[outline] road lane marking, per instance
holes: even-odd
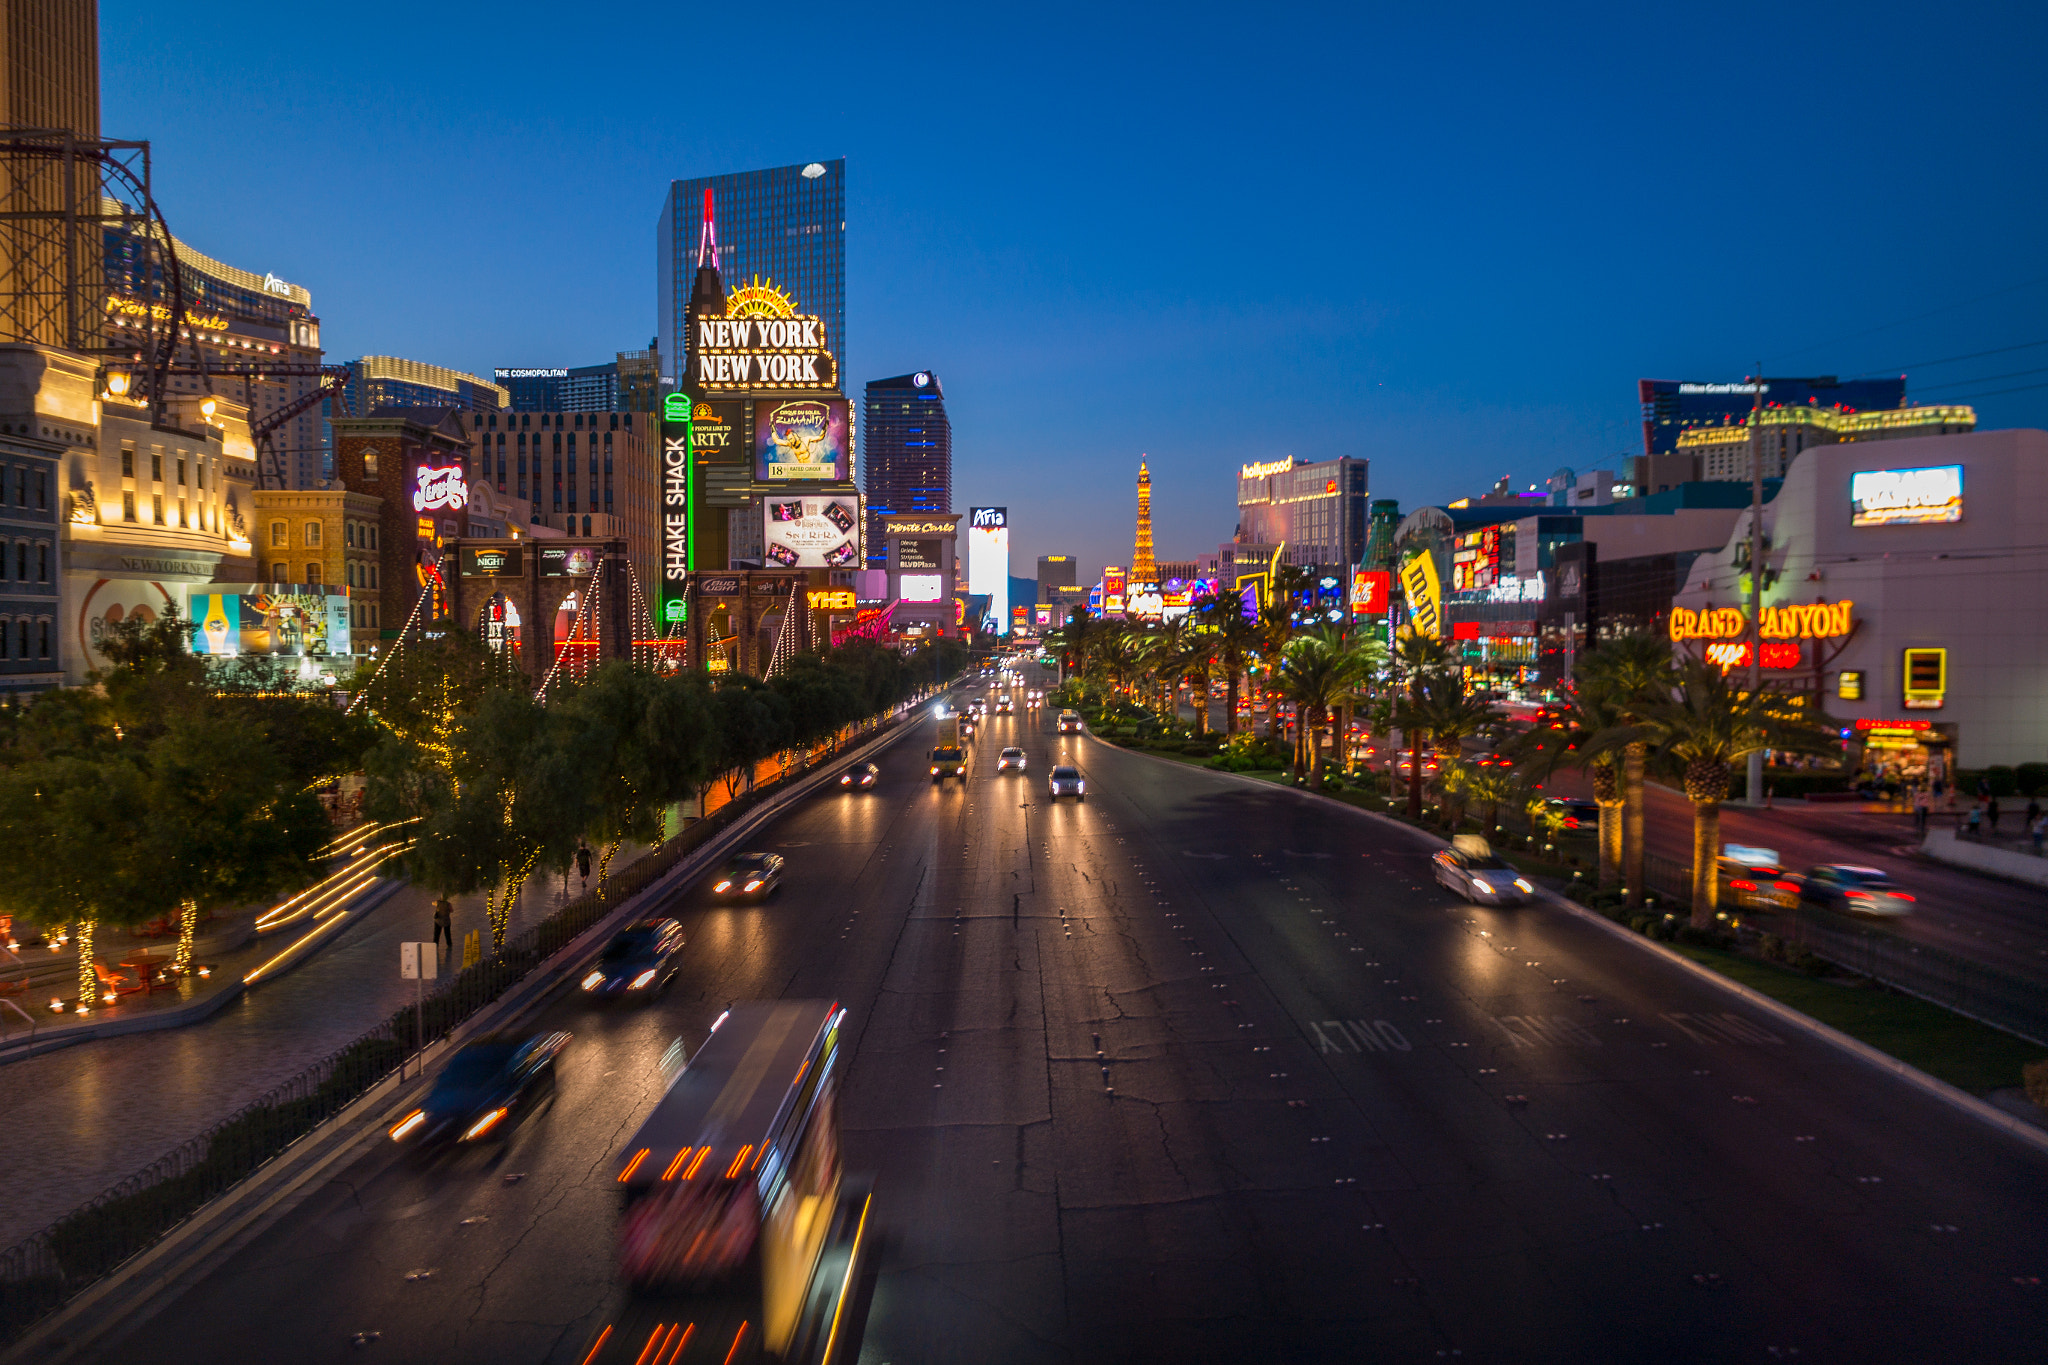
[[[1323,1054],[1349,1052],[1353,1053],[1398,1051],[1411,1053],[1412,1045],[1395,1025],[1386,1020],[1324,1020],[1306,1022],[1318,1045],[1318,1051]],[[1331,1034],[1339,1041],[1331,1042]]]
[[[1508,1036],[1515,1047],[1524,1048],[1542,1045],[1602,1047],[1601,1041],[1585,1026],[1566,1016],[1546,1015],[1523,1016],[1496,1016],[1495,1021]]]
[[[1666,1013],[1660,1016],[1678,1029],[1691,1041],[1707,1043],[1726,1043],[1782,1045],[1783,1038],[1733,1013],[1714,1014]]]

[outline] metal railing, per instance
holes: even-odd
[[[448,979],[420,1003],[406,1005],[385,1021],[41,1231],[0,1253],[0,1345],[7,1343],[251,1175],[399,1069],[425,1043],[441,1041],[626,900],[639,893],[716,834],[774,795],[784,784],[776,782],[744,793],[706,818],[696,821],[648,856],[607,878],[598,889],[576,897],[481,961]],[[865,742],[903,719],[900,711],[875,725],[856,727],[843,745]]]
[[[1785,941],[1799,945],[1827,962],[2048,1047],[2048,986],[1818,907],[1803,905],[1782,916]]]

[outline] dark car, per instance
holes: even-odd
[[[712,892],[723,898],[766,897],[779,887],[785,860],[779,855],[758,852],[741,854],[731,858],[712,884]]]
[[[838,783],[842,788],[851,790],[872,788],[878,780],[880,771],[878,765],[872,762],[864,762],[852,766],[841,775]]]
[[[1824,865],[1811,869],[1798,880],[1800,901],[1851,914],[1890,917],[1908,915],[1916,899],[1896,884],[1881,869],[1851,865]]]
[[[1450,846],[1439,851],[1433,858],[1433,872],[1439,882],[1455,893],[1481,904],[1522,904],[1534,897],[1534,887],[1512,867],[1493,853],[1484,837],[1459,834]]]
[[[647,1001],[666,987],[679,968],[679,955],[685,941],[680,927],[674,920],[662,918],[640,921],[618,932],[580,983],[583,991],[602,998],[627,996]]]
[[[1584,829],[1597,830],[1599,826],[1599,807],[1596,801],[1583,798],[1562,798],[1552,797],[1545,800],[1546,806],[1563,814],[1562,828],[1573,831]]]
[[[554,1090],[556,1058],[571,1038],[565,1031],[538,1034],[504,1033],[484,1035],[465,1045],[448,1060],[421,1104],[394,1125],[389,1134],[393,1140],[423,1150],[501,1138]]]

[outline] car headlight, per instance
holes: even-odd
[[[391,1129],[389,1135],[393,1141],[401,1141],[424,1122],[426,1117],[423,1110],[416,1109]]]
[[[1534,888],[1527,880],[1518,877],[1514,883],[1517,889],[1525,893],[1533,893]]]
[[[593,970],[581,981],[581,988],[587,991],[593,990],[604,982],[605,978],[604,972]]]
[[[728,878],[715,883],[713,890],[719,892],[723,892],[731,888],[732,883]]]
[[[493,1110],[483,1116],[464,1133],[463,1140],[472,1140],[487,1132],[506,1116],[508,1111],[502,1107]]]
[[[648,969],[636,976],[629,984],[629,989],[639,989],[645,987],[655,979],[657,973],[655,969]]]
[[[850,785],[852,781],[851,776],[843,776],[840,780],[841,785]]]
[[[940,772],[938,766],[932,766],[930,770],[932,775],[936,775]]]
[[[747,882],[743,889],[746,891],[751,892],[759,889],[763,883],[760,879],[754,879]]]
[[[1475,890],[1485,894],[1493,894],[1494,890],[1493,886],[1482,879],[1474,878],[1472,883]]]

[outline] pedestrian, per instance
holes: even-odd
[[[1991,832],[1995,835],[1999,825],[2001,810],[1998,800],[1995,795],[1988,797],[1985,804],[1987,821]]]
[[[433,940],[438,950],[445,938],[448,951],[452,956],[453,950],[452,925],[452,905],[444,892],[435,902],[433,912]]]
[[[2044,837],[2048,837],[2048,815],[2043,815],[2035,818],[2029,826],[2034,853],[2038,857],[2042,856]]]
[[[2025,825],[2030,829],[2042,814],[2042,808],[2038,797],[2030,797],[2024,818]]]
[[[1967,817],[1964,831],[1969,838],[1976,839],[1981,837],[1982,807],[1974,804],[1970,809]]]
[[[592,854],[587,844],[580,842],[576,852],[576,862],[579,875],[586,887],[590,875]]]
[[[1926,789],[1922,788],[1916,791],[1914,803],[1914,816],[1916,835],[1924,836],[1927,830],[1930,816],[1930,803]]]

